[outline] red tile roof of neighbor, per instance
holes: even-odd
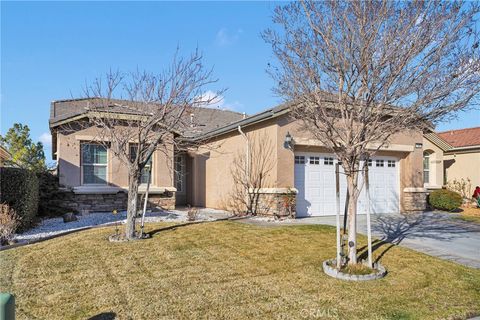
[[[444,140],[454,147],[463,147],[480,145],[480,127],[476,127],[474,128],[470,128],[440,132],[436,133]]]

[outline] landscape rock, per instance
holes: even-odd
[[[76,221],[78,220],[74,213],[70,212],[63,215],[63,222],[66,223]]]
[[[26,231],[21,234],[16,234],[14,238],[20,242],[32,241],[78,230],[100,225],[110,225],[113,223],[125,224],[126,215],[126,211],[119,211],[117,215],[110,212],[91,212],[88,214],[80,216],[74,216],[79,220],[68,223],[64,223],[63,218],[59,217],[44,219],[35,227]],[[166,222],[171,222],[182,223],[188,221],[186,211],[174,210],[170,211],[148,212],[145,218],[145,223]],[[200,209],[196,220],[207,221],[213,221],[220,218],[225,218],[231,215],[223,210],[207,209]]]

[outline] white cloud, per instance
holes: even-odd
[[[52,143],[52,137],[50,133],[49,132],[45,132],[39,137],[39,141],[43,143],[44,146],[50,146]]]
[[[221,107],[225,110],[235,111],[239,112],[243,107],[243,103],[242,105],[239,101],[234,101],[230,103],[226,103]]]
[[[218,95],[214,92],[210,90],[208,90],[201,96],[197,100],[197,101],[201,107],[218,109],[225,110],[239,111],[243,106],[239,101],[227,102],[224,96]]]
[[[217,33],[216,35],[215,42],[217,45],[222,47],[225,46],[231,45],[238,41],[239,38],[243,31],[242,29],[238,29],[234,32],[229,32],[227,28],[221,28]]]

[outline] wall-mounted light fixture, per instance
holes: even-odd
[[[284,144],[284,148],[288,149],[293,150],[294,142],[293,138],[289,132],[288,131],[285,137]]]
[[[420,149],[423,148],[423,143],[415,143],[415,147],[416,149]]]

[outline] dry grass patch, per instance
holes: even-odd
[[[461,215],[456,218],[469,222],[480,223],[480,208],[462,208],[462,212],[459,214]]]
[[[333,228],[324,226],[295,226],[268,228],[229,222],[218,222],[192,225],[155,233],[152,239],[129,243],[110,243],[105,239],[114,232],[114,228],[89,230],[29,246],[0,252],[0,291],[9,291],[16,294],[18,319],[87,319],[98,314],[112,312],[120,319],[199,318],[221,318],[225,319],[260,318],[288,319],[336,317],[342,319],[421,319],[460,318],[480,314],[480,271],[447,262],[403,248],[384,245],[375,254],[379,255],[389,248],[380,261],[390,270],[386,278],[371,282],[352,283],[330,278],[321,271],[322,261],[335,256],[335,234]],[[149,225],[150,230],[162,227],[166,224]]]
[[[347,265],[343,267],[339,270],[343,273],[354,275],[366,275],[374,273],[374,269],[362,264],[359,264],[355,265],[351,265],[353,266]]]

